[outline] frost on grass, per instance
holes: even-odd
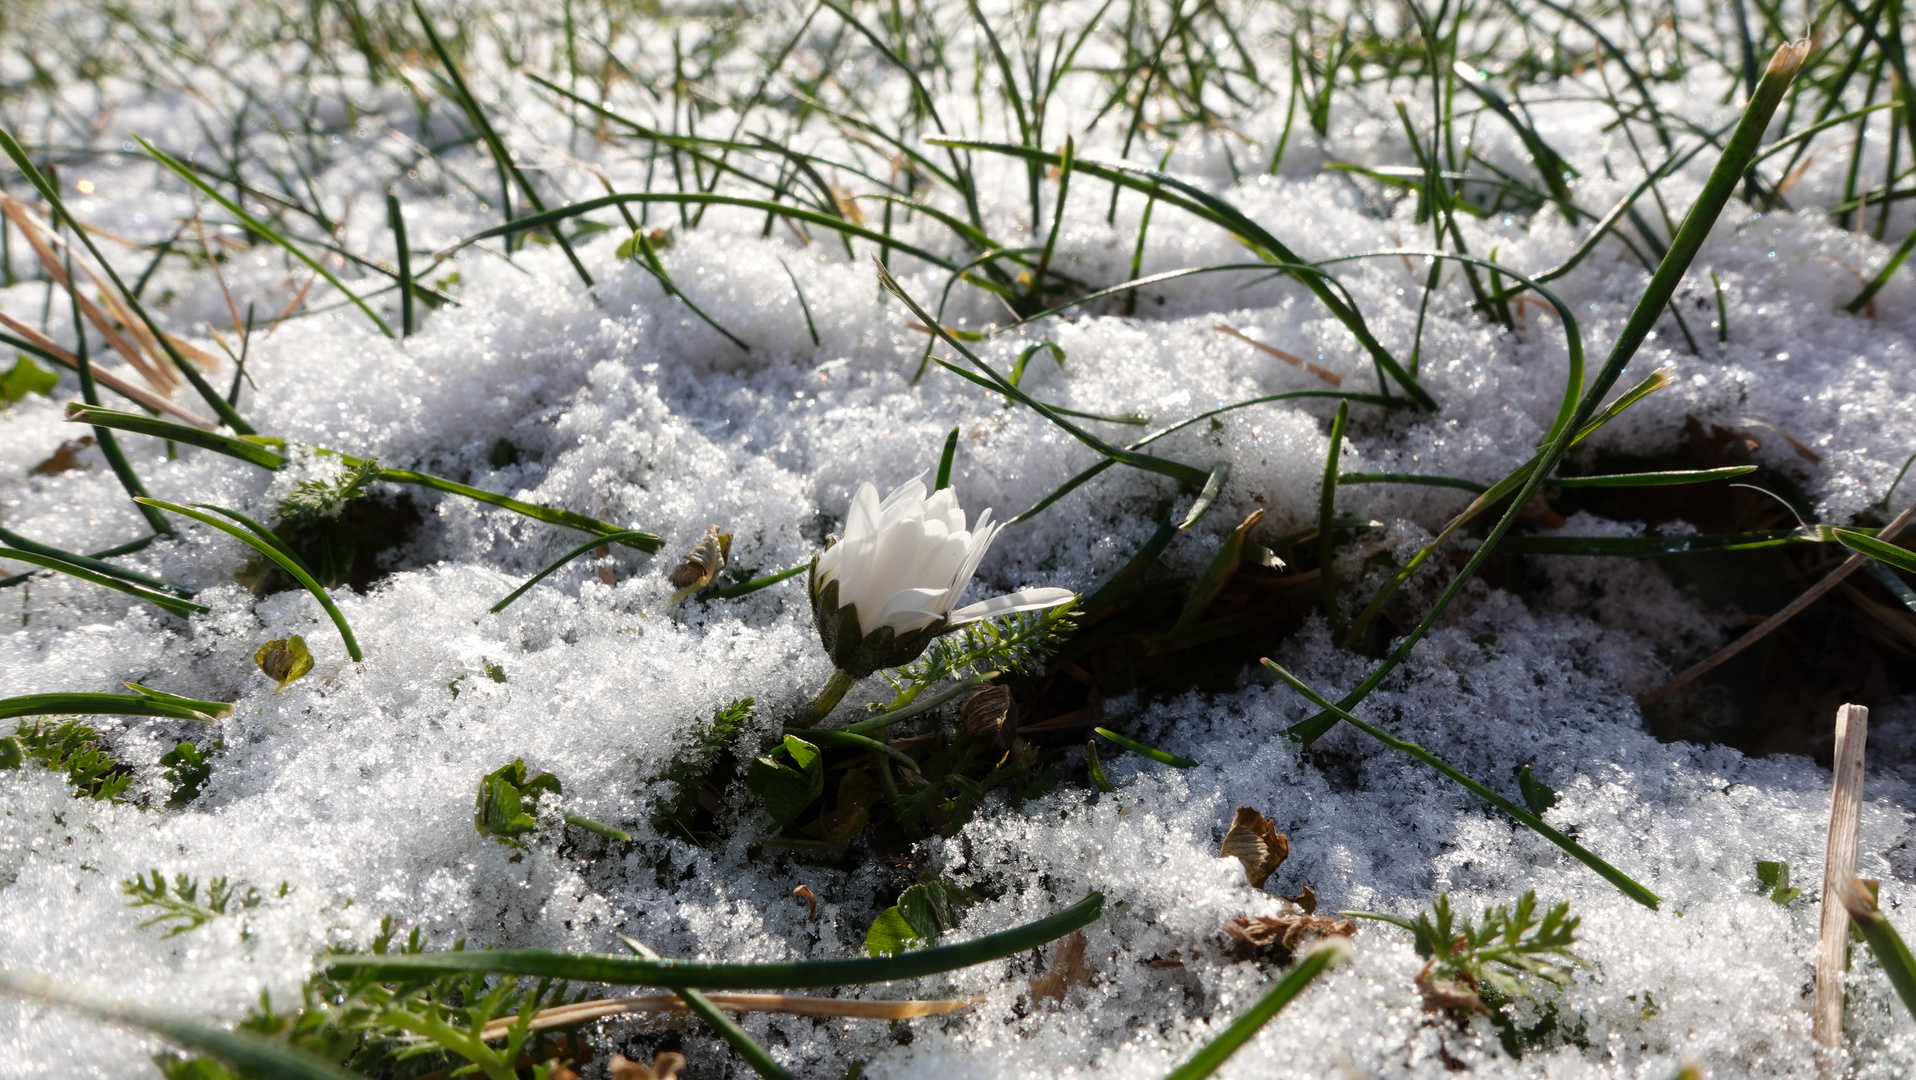
[[[1073,782],[1019,806],[995,797],[961,831],[916,845],[910,870],[761,849],[772,822],[740,784],[709,847],[659,823],[719,713],[756,699],[735,739],[758,754],[828,675],[800,578],[731,602],[672,603],[671,558],[719,527],[741,580],[802,564],[820,547],[862,481],[886,489],[930,466],[954,425],[961,502],[1009,517],[1098,459],[1047,420],[936,367],[914,383],[926,340],[876,285],[867,255],[746,210],[713,207],[699,223],[654,206],[668,276],[735,344],[619,250],[623,225],[571,241],[599,285],[589,296],[552,244],[470,246],[421,277],[448,300],[393,342],[323,285],[304,299],[313,313],[254,333],[239,402],[252,424],[301,448],[280,475],[136,436],[122,445],[156,497],[224,505],[256,517],[370,520],[368,588],[334,590],[368,657],[356,665],[307,593],[243,588],[252,550],[197,526],[128,560],[213,608],[189,623],[67,577],[0,591],[0,695],[117,689],[126,680],[238,706],[219,727],[94,718],[132,801],[77,799],[65,773],[32,759],[0,774],[0,963],[120,998],[234,1022],[261,997],[289,1005],[323,949],[367,944],[389,914],[431,941],[618,952],[625,933],[670,956],[747,960],[855,955],[910,873],[940,874],[984,898],[959,913],[961,935],[1004,929],[1103,890],[1106,916],[1085,933],[1082,979],[1034,1002],[1051,950],[871,994],[985,994],[974,1011],[898,1025],[753,1016],[742,1025],[801,1074],[1160,1077],[1262,991],[1270,972],[1233,957],[1224,923],[1275,914],[1305,885],[1325,909],[1413,913],[1441,892],[1470,915],[1530,891],[1581,916],[1580,968],[1557,1001],[1564,1036],[1513,1060],[1487,1021],[1433,1022],[1420,1005],[1409,937],[1367,925],[1354,953],[1227,1066],[1225,1075],[1666,1076],[1686,1057],[1725,1077],[1804,1074],[1814,897],[1778,905],[1755,879],[1758,860],[1819,867],[1828,777],[1807,760],[1655,741],[1631,699],[1724,640],[1728,627],[1649,565],[1542,555],[1530,604],[1481,581],[1361,712],[1508,793],[1522,764],[1559,795],[1548,817],[1665,898],[1652,913],[1416,763],[1341,729],[1304,751],[1280,735],[1309,710],[1261,676],[1203,694],[1104,701],[1117,727],[1201,764],[1183,771],[1107,754],[1108,795]],[[254,108],[257,183],[306,174],[344,252],[389,262],[383,190],[401,194],[415,262],[499,220],[493,161],[456,141],[466,129],[422,68],[374,79],[341,37],[324,80],[302,69],[301,5],[237,5],[202,26],[156,1],[121,19],[84,4],[41,4],[1,26],[0,74],[24,86],[37,48],[72,61],[52,91],[0,98],[5,125],[29,144],[69,148],[59,174],[74,213],[112,237],[152,246],[195,215],[195,199],[118,141],[122,129],[218,162],[215,117]],[[1846,152],[1812,155],[1781,211],[1731,204],[1677,301],[1699,350],[1666,319],[1623,381],[1668,367],[1674,380],[1594,440],[1605,454],[1667,454],[1692,415],[1801,488],[1804,511],[1843,523],[1884,495],[1916,419],[1908,280],[1894,277],[1867,318],[1840,310],[1889,252],[1820,211],[1843,198]],[[1372,391],[1371,360],[1296,282],[1240,272],[1180,280],[975,345],[1001,372],[1037,343],[1020,387],[1083,413],[1149,415],[1153,428],[1089,422],[1114,442],[1234,401],[1329,384],[1215,329],[1221,323]],[[1223,127],[1140,134],[1129,153],[1229,200],[1310,259],[1427,242],[1413,205],[1326,162],[1402,168],[1414,160],[1380,85],[1333,95],[1324,139],[1299,118],[1280,171],[1264,174],[1290,104],[1283,19],[1235,11],[1277,82]],[[1422,324],[1420,381],[1444,406],[1437,414],[1356,410],[1341,468],[1494,481],[1530,456],[1555,414],[1568,358],[1557,315],[1531,301],[1506,334],[1473,315],[1455,268]],[[669,190],[670,161],[627,152],[521,73],[567,41],[547,4],[477,11],[462,63],[548,195],[572,202],[604,191]],[[1153,444],[1156,454],[1231,471],[1218,505],[1163,558],[1174,574],[1199,574],[1234,524],[1262,508],[1266,540],[1314,525],[1331,404],[1304,400],[1241,409]],[[73,377],[0,413],[0,525],[47,543],[90,552],[140,534],[142,520],[59,407],[78,393]],[[999,539],[972,598],[1039,584],[1089,590],[1190,501],[1171,481],[1119,467]],[[267,320],[298,297],[305,271],[215,224],[216,280],[188,228],[145,287],[159,318],[212,353],[211,328],[237,342],[223,285]],[[572,563],[497,615],[487,608],[581,537],[469,501],[359,480],[320,446],[659,533],[661,555],[617,549]],[[38,1005],[0,1004],[0,1076],[141,1076],[154,1044]],[[1590,103],[1596,72],[1529,103],[1539,134],[1568,157],[1582,206],[1608,208],[1644,175],[1633,148]],[[1862,866],[1893,913],[1916,883],[1906,704],[1886,712],[1863,822]],[[1337,568],[1364,597],[1470,499],[1456,488],[1362,485],[1344,491],[1337,512],[1381,522],[1371,551]],[[1082,283],[1126,280],[1146,201],[1079,177],[1064,209],[1053,264]],[[1612,242],[1554,286],[1600,358],[1647,275]],[[1864,964],[1850,1011],[1857,1071],[1891,1077],[1916,1066],[1916,1039],[1881,973]],[[1410,353],[1426,265],[1396,256],[1352,264],[1343,281],[1394,354]],[[1528,271],[1562,262],[1584,232],[1541,212],[1459,219],[1471,250]],[[516,850],[472,828],[474,785],[511,761],[558,778]],[[1140,272],[1243,261],[1232,237],[1157,206]],[[70,343],[69,309],[15,234],[0,311]],[[1274,657],[1318,688],[1349,688],[1370,668],[1312,619]],[[1269,815],[1291,854],[1261,891],[1217,847],[1239,806]],[[1034,244],[1024,167],[978,157],[981,216],[994,233]],[[1735,117],[1726,76],[1702,67],[1655,90],[1664,109],[1710,131]],[[1118,157],[1123,127],[1083,130],[1107,92],[1073,75],[1052,114],[1086,156]],[[798,29],[790,12],[722,27],[745,43],[710,79],[727,88]],[[183,52],[80,77],[83,41],[125,62],[141,20],[180,36]],[[128,905],[127,881],[199,889],[170,931]],[[298,635],[311,648],[311,672],[279,688],[254,662],[261,645]],[[974,329],[1007,318],[989,293],[959,287],[941,318]],[[965,254],[931,217],[899,213],[893,232],[948,258]],[[1525,176],[1525,147],[1487,121],[1474,137],[1481,157]],[[890,269],[921,303],[940,295],[947,275],[897,252]],[[1643,536],[1642,523],[1577,513],[1561,529],[1576,536]],[[1669,207],[1687,206],[1714,158],[1702,154],[1660,189]],[[905,103],[908,83],[870,56],[860,93]],[[723,1045],[688,1028],[689,1075],[721,1075]],[[625,82],[616,107],[669,128],[672,109]],[[819,124],[792,138],[824,154],[866,137]],[[995,97],[964,121],[981,138],[1003,137],[1008,115]],[[567,831],[564,812],[631,831],[631,846]],[[1707,268],[1722,279],[1729,340],[1715,337]],[[802,39],[799,70],[830,66],[825,38]],[[593,1038],[650,1061],[617,1020]],[[1117,63],[1119,50],[1099,36],[1083,62]],[[954,118],[974,99],[933,85]],[[1073,3],[1054,17],[1081,26],[1097,9]],[[874,676],[850,700],[891,696]],[[124,274],[148,257],[112,247]],[[970,38],[947,61],[971,72]]]

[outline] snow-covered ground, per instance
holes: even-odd
[[[737,565],[766,573],[808,560],[866,479],[885,489],[935,465],[947,431],[961,428],[954,483],[964,506],[1010,516],[1098,458],[1041,417],[937,368],[913,383],[925,340],[876,282],[868,244],[801,243],[758,211],[716,207],[661,255],[675,282],[750,352],[706,326],[602,231],[577,246],[598,287],[588,294],[556,247],[469,247],[431,273],[456,300],[395,341],[322,286],[306,302],[324,310],[253,334],[241,409],[259,430],[657,532],[663,551],[567,566],[500,615],[486,609],[581,537],[470,501],[410,489],[425,521],[370,592],[335,591],[367,657],[354,664],[312,597],[297,589],[259,598],[234,581],[250,552],[197,525],[124,561],[197,591],[212,613],[184,621],[82,582],[46,576],[0,594],[0,696],[143,685],[237,704],[203,795],[169,811],[158,756],[204,730],[186,722],[96,719],[145,805],[77,800],[59,775],[29,767],[0,774],[0,965],[189,1015],[236,1022],[263,993],[290,1004],[322,949],[365,943],[388,913],[434,941],[613,952],[630,933],[667,955],[745,960],[859,955],[870,919],[897,895],[893,868],[756,849],[772,822],[740,787],[724,842],[703,849],[649,825],[674,751],[717,706],[751,695],[757,746],[830,675],[799,578],[738,600],[671,605],[667,571],[713,522],[732,532]],[[1512,1060],[1484,1020],[1461,1027],[1423,1012],[1408,935],[1365,923],[1350,961],[1312,988],[1223,1070],[1223,1076],[1666,1076],[1691,1057],[1714,1077],[1811,1073],[1810,984],[1829,773],[1809,760],[1654,740],[1631,699],[1723,641],[1726,625],[1645,563],[1552,558],[1557,602],[1532,604],[1480,583],[1360,711],[1509,793],[1524,762],[1562,797],[1549,818],[1665,899],[1653,912],[1418,763],[1343,729],[1305,751],[1279,733],[1313,710],[1284,686],[1250,671],[1230,693],[1106,701],[1107,714],[1198,767],[1107,757],[1112,796],[1067,783],[1024,805],[993,803],[955,837],[923,842],[914,862],[998,895],[964,911],[964,936],[1024,923],[1102,889],[1106,914],[1087,932],[1090,979],[1055,1006],[1029,1002],[1030,956],[870,994],[987,994],[971,1011],[902,1024],[748,1016],[743,1025],[800,1076],[1054,1076],[1159,1077],[1230,1020],[1273,974],[1224,954],[1219,927],[1309,885],[1327,908],[1413,913],[1442,891],[1468,913],[1533,890],[1581,915],[1583,969],[1558,1003],[1577,1037]],[[1701,356],[1666,321],[1621,384],[1666,368],[1674,379],[1599,437],[1613,451],[1667,452],[1686,418],[1792,436],[1821,460],[1767,437],[1757,459],[1798,478],[1824,520],[1842,522],[1879,500],[1913,445],[1916,288],[1900,274],[1863,317],[1841,309],[1890,249],[1816,209],[1840,199],[1847,151],[1814,157],[1780,212],[1730,204],[1682,293]],[[196,203],[122,134],[206,156],[221,136],[198,122],[283,76],[288,97],[259,106],[340,126],[310,182],[348,252],[391,259],[381,191],[398,181],[417,258],[497,222],[495,173],[481,148],[393,165],[454,129],[445,99],[423,131],[415,99],[388,80],[306,78],[293,89],[295,42],[256,54],[204,27],[182,28],[207,62],[170,64],[179,82],[123,74],[6,104],[22,141],[110,150],[61,165],[62,190],[129,278],[150,257],[115,243],[165,240]],[[1297,283],[1220,275],[1149,291],[1138,310],[1050,320],[977,346],[1001,370],[1045,340],[1022,385],[1040,398],[1090,413],[1145,413],[1158,426],[1220,405],[1324,382],[1213,330],[1221,321],[1373,389],[1371,361]],[[1563,325],[1534,304],[1506,334],[1468,314],[1463,283],[1450,279],[1423,327],[1421,380],[1443,407],[1434,415],[1355,408],[1343,469],[1496,479],[1529,458],[1558,409],[1566,361]],[[1386,93],[1340,95],[1324,146],[1299,122],[1280,175],[1260,175],[1289,102],[1282,89],[1223,132],[1139,136],[1130,154],[1216,192],[1309,258],[1428,243],[1430,227],[1325,162],[1411,163]],[[1153,453],[1231,472],[1217,506],[1165,559],[1190,575],[1253,508],[1274,537],[1314,523],[1332,402],[1255,405],[1159,442]],[[145,525],[95,447],[66,472],[32,471],[81,430],[61,417],[77,381],[0,411],[0,526],[67,550],[93,551],[143,535]],[[1181,491],[1167,479],[1117,467],[998,539],[971,596],[1041,585],[1088,590],[1136,551]],[[643,190],[653,166],[616,142],[595,144],[482,40],[467,69],[538,182],[574,201],[602,192],[590,162],[619,190]],[[308,274],[259,245],[235,248],[217,280],[202,260],[166,260],[144,291],[166,322],[214,353],[208,323],[236,343],[223,287],[266,319],[289,303]],[[0,1076],[146,1076],[155,1041],[37,1005],[0,1001]],[[1860,860],[1895,920],[1916,895],[1907,754],[1916,708],[1877,710]],[[564,780],[563,808],[631,830],[631,846],[567,843],[550,827],[522,853],[479,836],[470,823],[477,779],[515,757]],[[127,435],[130,460],[157,498],[222,504],[264,519],[295,483],[337,468],[308,454],[283,474]],[[1578,203],[1602,213],[1644,175],[1613,118],[1572,84],[1532,113],[1578,172]],[[1070,192],[1054,263],[1087,283],[1126,279],[1144,200],[1079,176]],[[142,927],[119,882],[150,870],[249,883],[265,900],[178,937]],[[1848,1012],[1856,1074],[1895,1077],[1916,1068],[1916,1029],[1873,962],[1860,962]],[[1609,242],[1555,286],[1600,360],[1648,276]],[[1387,347],[1409,354],[1426,267],[1393,256],[1348,265],[1342,279]],[[1462,220],[1472,250],[1532,273],[1562,262],[1589,227],[1542,214]],[[1454,489],[1373,485],[1346,490],[1339,512],[1382,519],[1403,558],[1469,499]],[[1243,249],[1222,231],[1157,207],[1142,271],[1243,261]],[[1237,806],[1257,807],[1290,836],[1291,858],[1261,893],[1217,847]],[[71,342],[69,309],[15,233],[0,312]],[[1335,649],[1314,619],[1274,657],[1320,689],[1351,687],[1373,661]],[[978,181],[993,230],[1030,244],[1025,169],[979,156]],[[1659,91],[1666,109],[1711,130],[1735,118],[1724,81],[1702,70]],[[278,694],[251,659],[261,642],[295,633],[312,644],[314,671]],[[83,4],[22,15],[0,69],[20,81],[35,34],[92,25]],[[1003,138],[1005,117],[941,89],[955,131]],[[1755,861],[1787,860],[1807,895],[1783,907],[1756,888]],[[694,1077],[744,1073],[715,1037],[686,1028]],[[1069,80],[1049,123],[1077,133],[1103,99]],[[945,317],[974,328],[1005,316],[981,291],[959,287]],[[1521,172],[1524,149],[1505,126],[1483,122],[1477,152]],[[946,273],[898,254],[892,271],[922,301],[945,288]],[[1715,159],[1703,153],[1660,188],[1679,214]],[[1107,122],[1079,141],[1079,154],[1116,158],[1125,131]],[[957,256],[950,232],[920,217],[898,235]],[[1715,343],[1709,269],[1722,278],[1731,340]],[[778,11],[752,32],[776,49],[797,21]],[[816,923],[790,894],[802,883],[821,899]],[[614,1020],[596,1030],[611,1049],[633,1030]],[[867,75],[903,102],[907,84],[881,71]],[[625,85],[620,107],[664,110]],[[875,677],[848,700],[888,698]],[[1585,517],[1572,534],[1622,531]]]

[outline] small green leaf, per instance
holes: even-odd
[[[917,936],[927,942],[934,940],[942,931],[954,928],[955,924],[941,891],[922,884],[909,887],[901,894],[896,908]]]
[[[1770,899],[1779,905],[1786,905],[1801,894],[1801,890],[1790,887],[1790,871],[1787,863],[1780,861],[1758,861],[1755,865],[1759,882],[1770,891]]]
[[[886,909],[875,919],[868,930],[866,941],[866,951],[871,956],[880,957],[897,953],[923,944],[921,937],[914,929],[899,908],[895,906]]]
[[[212,771],[211,756],[224,745],[216,740],[203,749],[191,742],[182,742],[159,758],[159,764],[166,767],[164,776],[175,787],[166,804],[168,808],[176,809],[186,805],[198,797]]]
[[[313,668],[313,658],[302,636],[296,634],[288,638],[270,640],[261,645],[254,655],[255,662],[262,672],[277,682],[276,693],[308,673]]]
[[[538,774],[528,779],[526,766],[521,758],[516,760],[482,778],[477,795],[474,823],[477,832],[512,847],[525,847],[518,838],[536,829],[538,820],[530,812],[540,795],[546,792],[561,794],[561,784],[557,777],[549,773]]]
[[[1557,804],[1558,800],[1557,793],[1535,777],[1529,764],[1521,766],[1518,776],[1519,786],[1525,803],[1532,812],[1540,816]]]
[[[824,772],[822,758],[816,746],[794,735],[787,735],[781,748],[755,758],[746,777],[747,788],[764,800],[766,808],[780,828],[788,825],[824,793]],[[782,750],[797,766],[784,764],[776,758]]]
[[[58,384],[58,377],[55,373],[41,368],[26,356],[18,356],[11,370],[0,375],[0,405],[9,406],[17,403],[30,393],[35,393],[49,397]]]
[[[1178,768],[1191,768],[1198,765],[1197,761],[1154,748],[1106,728],[1096,727],[1095,733],[1125,749],[1130,750],[1160,763]]]
[[[485,665],[485,672],[488,678],[496,683],[503,684],[508,683],[508,676],[502,665],[488,662]]]

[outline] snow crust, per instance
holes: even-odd
[[[696,722],[735,697],[757,697],[759,743],[829,675],[798,580],[735,601],[667,607],[671,558],[720,523],[741,566],[771,572],[809,559],[863,480],[884,489],[932,465],[948,429],[962,429],[954,481],[966,509],[1016,513],[1098,458],[1053,425],[937,368],[913,384],[925,340],[877,286],[868,253],[761,231],[762,215],[716,208],[663,255],[679,286],[752,349],[743,353],[614,252],[623,229],[578,246],[600,287],[588,297],[556,249],[462,251],[456,301],[397,342],[340,306],[255,337],[242,409],[261,430],[659,532],[662,553],[574,563],[497,616],[486,608],[580,538],[467,501],[414,490],[426,524],[370,593],[335,592],[368,657],[354,665],[311,598],[294,590],[259,599],[232,582],[247,552],[196,526],[125,561],[199,591],[212,613],[185,623],[86,584],[51,577],[0,594],[0,694],[115,690],[125,680],[238,705],[205,794],[178,812],[77,801],[55,775],[29,768],[0,774],[0,963],[124,999],[232,1022],[264,993],[289,1004],[321,949],[367,941],[382,915],[475,944],[615,951],[624,932],[669,955],[746,960],[853,955],[886,895],[873,874],[746,852],[770,820],[742,803],[731,840],[703,850],[651,831],[660,772]],[[1810,761],[1656,742],[1630,698],[1720,641],[1721,629],[1649,567],[1557,559],[1560,602],[1535,609],[1481,585],[1362,709],[1364,715],[1508,792],[1525,762],[1563,798],[1551,818],[1667,900],[1653,913],[1426,768],[1343,728],[1305,752],[1278,734],[1309,707],[1263,677],[1213,697],[1110,702],[1113,717],[1200,766],[1178,773],[1128,755],[1108,763],[1115,795],[1064,789],[1018,808],[997,804],[954,838],[924,844],[921,864],[1003,893],[964,914],[965,936],[1032,920],[1102,889],[1106,916],[1088,931],[1092,980],[1055,1008],[1020,1003],[1042,962],[1030,955],[871,995],[988,994],[971,1012],[897,1025],[752,1017],[744,1025],[801,1075],[1040,1077],[1160,1077],[1257,995],[1269,974],[1222,956],[1218,926],[1308,884],[1326,907],[1412,913],[1442,890],[1469,913],[1532,888],[1583,916],[1585,969],[1561,1002],[1583,1041],[1511,1060],[1483,1021],[1462,1030],[1428,1021],[1411,981],[1422,964],[1401,932],[1367,923],[1353,955],[1223,1069],[1221,1076],[1390,1076],[1663,1077],[1692,1057],[1717,1077],[1810,1074],[1809,979],[1829,775]],[[1911,282],[1899,274],[1866,319],[1840,309],[1887,250],[1825,219],[1842,183],[1834,154],[1803,174],[1782,214],[1731,205],[1678,302],[1698,312],[1714,268],[1724,281],[1732,337],[1692,355],[1667,320],[1622,383],[1668,368],[1675,380],[1599,437],[1611,450],[1667,450],[1685,418],[1786,433],[1821,456],[1815,464],[1770,437],[1759,458],[1800,478],[1826,520],[1844,521],[1881,497],[1906,452],[1916,405]],[[978,347],[1002,371],[1031,343],[1055,342],[1067,360],[1032,359],[1024,387],[1047,402],[1165,422],[1254,396],[1324,384],[1213,330],[1220,321],[1370,387],[1370,361],[1297,284],[1228,273],[1173,282],[1148,292],[1138,314],[1057,319]],[[1465,315],[1454,290],[1425,325],[1421,376],[1440,414],[1355,412],[1345,469],[1438,473],[1490,483],[1527,458],[1557,412],[1567,360],[1560,318],[1533,305],[1510,336]],[[1255,507],[1274,537],[1314,521],[1331,406],[1310,401],[1249,407],[1156,444],[1164,457],[1232,470],[1219,506],[1165,558],[1189,572]],[[1168,169],[1225,197],[1309,258],[1422,244],[1407,201],[1384,215],[1305,138],[1278,175],[1233,178],[1220,142],[1195,136],[1172,151]],[[998,541],[970,598],[1033,585],[1088,589],[1133,553],[1180,494],[1166,479],[1115,468]],[[60,418],[74,380],[0,414],[0,523],[65,549],[96,550],[144,531],[96,449],[51,477],[28,471],[79,431]],[[315,179],[351,251],[390,257],[379,201],[393,146],[431,137],[403,95],[357,82],[358,145]],[[142,1076],[156,1042],[54,1010],[0,1001],[0,1077]],[[631,849],[558,843],[553,829],[521,855],[474,833],[470,811],[477,778],[516,756],[564,780],[564,807],[634,831]],[[573,199],[599,190],[573,159],[598,162],[622,191],[644,187],[645,163],[573,140],[567,119],[483,48],[473,77],[508,94],[505,132]],[[214,455],[124,439],[153,494],[266,515],[293,483],[332,468],[314,457],[277,476]],[[161,240],[194,203],[134,153],[65,170],[96,185],[72,209],[110,233]],[[140,926],[117,883],[149,869],[249,882],[270,896],[257,908],[173,938]],[[1144,204],[1081,179],[1066,209],[1057,262],[1086,281],[1123,281]],[[1860,850],[1894,920],[1916,894],[1916,828],[1901,760],[1871,771]],[[1535,107],[1542,134],[1570,157],[1582,205],[1606,208],[1644,174],[1600,112],[1573,102]],[[65,116],[100,115],[182,153],[204,147],[183,89],[113,80],[72,89]],[[1607,244],[1555,286],[1598,362],[1647,277]],[[1851,988],[1855,1074],[1898,1077],[1916,1067],[1916,1031],[1873,963]],[[1408,353],[1424,267],[1392,256],[1349,264],[1342,278],[1387,346]],[[1466,501],[1458,490],[1352,487],[1339,510],[1390,522],[1404,556]],[[1582,232],[1543,215],[1466,223],[1473,249],[1534,272],[1568,256]],[[1235,806],[1256,806],[1290,836],[1293,855],[1262,894],[1216,848]],[[436,249],[497,221],[485,192],[430,193],[401,183],[415,248]],[[1142,260],[1144,272],[1241,260],[1230,237],[1159,207]],[[170,261],[149,286],[168,322],[190,334],[231,322],[213,277]],[[165,799],[157,755],[203,730],[181,722],[99,720],[117,755],[141,770],[132,794]],[[1335,148],[1346,160],[1410,163],[1382,100],[1338,105]],[[1319,622],[1276,658],[1320,689],[1352,686],[1368,662],[1333,650]],[[225,264],[226,285],[276,311],[304,280],[265,248]],[[1026,236],[1023,170],[979,159],[988,218],[1008,236]],[[250,660],[260,642],[293,632],[313,646],[314,672],[277,695]],[[71,340],[63,298],[32,279],[0,292],[0,310]],[[1664,104],[1707,127],[1731,120],[1720,86],[1701,75]],[[1756,890],[1754,860],[1786,859],[1809,896],[1783,908]],[[106,147],[118,140],[39,114],[19,134]],[[739,1075],[715,1039],[687,1029],[695,1076]],[[944,288],[944,273],[897,255],[891,269],[921,302]],[[947,321],[976,327],[1003,317],[979,293],[957,290]],[[1283,97],[1242,127],[1266,152],[1284,123]],[[1685,206],[1710,165],[1705,154],[1663,189]],[[1486,153],[1522,167],[1522,146],[1486,124]],[[1907,706],[1877,717],[1882,740],[1916,722]],[[1060,133],[1094,108],[1088,92],[1061,105]],[[789,895],[802,882],[822,899],[816,924]],[[281,59],[234,57],[235,71],[263,78]],[[483,155],[448,155],[469,177],[491,175]],[[495,469],[488,454],[504,437],[524,460]],[[1169,145],[1141,139],[1131,159],[1154,163]],[[1109,126],[1079,152],[1116,156]],[[206,95],[233,93],[204,72],[186,76]],[[41,15],[85,23],[82,4]],[[1581,520],[1579,536],[1630,525]],[[1144,965],[1177,949],[1184,968]]]

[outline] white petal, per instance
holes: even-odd
[[[949,609],[962,596],[981,561],[989,550],[1000,527],[989,525],[989,509],[980,518],[980,527],[970,534],[970,543],[964,560],[950,584],[950,590],[943,607]]]
[[[856,489],[847,512],[845,540],[854,541],[876,535],[882,511],[874,486],[869,482],[864,482]]]
[[[905,589],[895,594],[886,601],[868,627],[862,611],[860,620],[862,632],[868,634],[879,627],[889,625],[899,634],[910,633],[942,618],[942,612],[933,609],[943,597],[943,590],[931,589]]]
[[[964,512],[958,501],[952,488],[944,488],[932,494],[925,504],[925,511],[927,519],[935,519],[945,522],[952,532],[965,530]]]
[[[1051,587],[1022,590],[992,598],[951,611],[948,616],[952,625],[956,626],[986,618],[1023,611],[1054,607],[1073,599],[1076,594],[1066,589]]]
[[[922,505],[926,498],[926,491],[923,479],[927,473],[922,472],[894,488],[885,498],[881,506],[881,510],[890,510],[896,503],[908,498]]]

